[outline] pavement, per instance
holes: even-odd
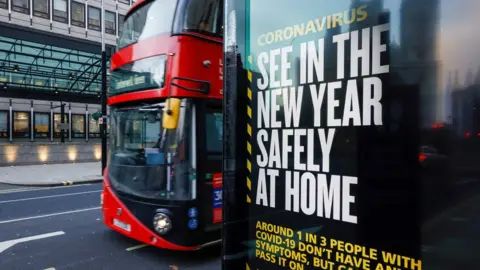
[[[93,183],[102,181],[101,170],[101,162],[90,162],[88,163],[76,163],[56,164],[38,165],[20,166],[0,167],[0,184],[6,185],[7,188],[8,185],[31,186],[58,186],[80,184]]]
[[[221,269],[220,250],[218,246],[196,252],[178,252],[162,250],[136,242],[108,229],[103,223],[100,207],[100,193],[102,189],[102,183],[60,187],[35,188],[28,190],[4,190],[0,192],[0,270],[56,270],[63,269],[94,270],[99,269],[106,270],[113,269],[117,270],[178,269],[204,270]]]

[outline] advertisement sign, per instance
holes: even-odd
[[[223,198],[222,189],[222,174],[220,173],[215,173],[217,174],[213,174],[213,223],[217,223],[222,222],[222,210],[223,212],[222,203],[223,203],[222,196]]]
[[[477,17],[468,11],[477,7],[476,1],[463,0],[460,8],[443,1],[384,0],[320,1],[309,0],[301,1],[271,0],[254,1],[227,0],[225,43],[225,155],[224,179],[226,208],[224,241],[226,270],[246,263],[246,269],[412,269],[455,269],[459,262],[464,269],[477,269],[480,261],[470,250],[479,247],[475,242],[480,240],[469,228],[475,227],[480,178],[478,149],[480,144],[478,112],[480,80],[475,80],[474,71],[478,69],[467,62],[480,52],[480,40],[472,38],[476,32],[470,25]],[[462,248],[462,243],[469,243],[470,248]],[[468,220],[456,216],[469,216]]]

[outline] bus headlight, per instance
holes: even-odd
[[[169,216],[163,213],[157,213],[154,217],[153,224],[155,229],[157,233],[163,235],[167,233],[171,229],[172,225]]]

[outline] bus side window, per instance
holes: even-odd
[[[198,31],[198,30],[214,34],[219,34],[219,29],[217,29],[220,24],[216,23],[219,20],[223,10],[223,6],[221,0],[190,0],[187,6],[187,11],[185,21],[184,30],[189,31]]]
[[[223,148],[223,116],[221,112],[208,112],[206,116],[206,142],[207,158],[210,160],[221,160]]]

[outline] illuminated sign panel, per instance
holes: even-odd
[[[473,22],[477,20],[473,13],[464,18],[463,12],[450,11],[448,19],[437,11],[449,8],[450,4],[430,1],[420,7],[417,1],[272,1],[229,0],[227,4],[225,34],[225,139],[224,194],[225,232],[224,241],[226,265],[247,265],[247,269],[423,269],[455,268],[459,261],[476,267],[480,260],[458,244],[445,244],[450,237],[460,237],[462,242],[477,245],[478,235],[463,230],[477,222],[471,219],[463,225],[450,223],[456,214],[475,216],[480,210],[473,201],[465,201],[471,207],[468,211],[457,204],[467,198],[478,201],[478,184],[459,184],[467,174],[477,180],[480,171],[474,165],[480,158],[476,153],[480,144],[479,138],[472,136],[466,137],[462,128],[473,126],[476,101],[459,98],[453,105],[448,91],[480,91],[480,81],[475,81],[471,67],[451,54],[470,56],[478,54],[479,40],[459,35],[446,21],[461,17]],[[467,75],[467,85],[461,87],[448,80],[447,63],[453,63]],[[474,8],[476,1],[465,1],[456,11]],[[455,231],[445,233],[442,224],[450,224]],[[449,41],[440,46],[440,31]],[[462,259],[451,253],[463,249]],[[466,46],[462,39],[469,39],[475,46]],[[455,214],[444,211],[453,205]],[[434,128],[438,122],[446,124],[440,129]],[[239,259],[243,251],[249,255]],[[465,167],[455,164],[470,163]],[[447,110],[451,106],[457,110]]]

